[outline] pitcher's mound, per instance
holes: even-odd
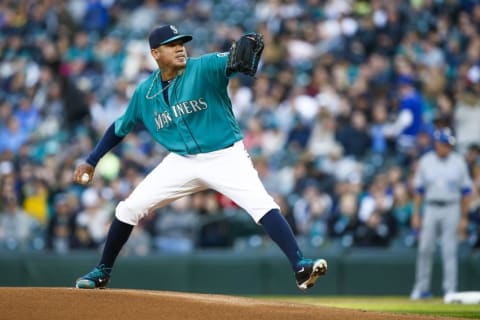
[[[85,290],[70,288],[0,287],[0,319],[10,319],[20,320],[24,319],[49,320],[86,320],[100,319],[105,320],[129,320],[133,319],[144,320],[152,319],[185,320],[227,319],[232,320],[242,319],[247,320],[274,320],[293,319],[306,320],[310,319],[333,320],[337,319],[348,320],[353,319],[357,320],[368,319],[388,320],[392,319],[406,320],[433,319],[433,317],[379,313],[356,310],[286,303],[266,302],[258,299],[218,295],[183,293],[159,291],[109,289],[101,290]],[[448,318],[434,317],[438,320]]]

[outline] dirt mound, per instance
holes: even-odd
[[[0,319],[7,320],[38,319],[36,320],[83,319],[122,320],[126,319],[145,320],[152,319],[185,320],[226,319],[233,320],[242,319],[249,320],[318,319],[333,320],[337,319],[348,320],[376,319],[381,320],[397,319],[402,320],[437,319],[449,319],[409,315],[395,315],[382,313],[298,304],[268,302],[252,298],[216,295],[156,291],[107,289],[103,290],[83,290],[71,288],[50,288],[2,287],[0,291]]]

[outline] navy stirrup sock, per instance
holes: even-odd
[[[303,259],[303,255],[299,248],[291,227],[278,209],[272,209],[261,218],[259,222],[270,237],[280,248],[282,250],[289,260],[293,270],[298,271],[301,267],[299,263]]]
[[[115,261],[123,246],[128,239],[134,226],[122,222],[115,217],[110,227],[104,247],[102,256],[100,261],[98,265],[103,265],[107,268],[112,268]]]

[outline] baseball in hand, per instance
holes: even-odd
[[[89,182],[90,177],[88,173],[83,173],[81,177],[81,182],[85,184]]]

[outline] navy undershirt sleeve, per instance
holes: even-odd
[[[124,137],[120,137],[115,134],[115,123],[112,123],[106,131],[103,136],[94,149],[89,155],[86,160],[86,162],[95,167],[100,159],[109,151],[122,141]]]

